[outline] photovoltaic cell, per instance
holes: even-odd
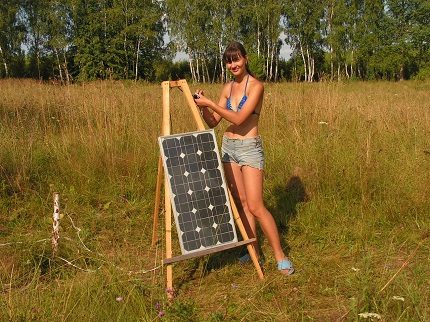
[[[160,137],[159,142],[171,194],[172,206],[181,247],[182,255],[206,249],[237,242],[237,237],[227,193],[223,171],[213,130],[208,130]]]

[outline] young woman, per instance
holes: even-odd
[[[261,138],[258,132],[258,123],[263,101],[264,88],[262,83],[253,76],[248,66],[248,60],[246,51],[242,44],[237,42],[231,42],[223,54],[223,60],[227,68],[234,77],[233,81],[225,85],[221,93],[218,104],[205,96],[203,90],[198,90],[194,95],[196,104],[200,107],[205,122],[212,128],[216,126],[223,117],[232,124],[227,128],[222,141],[222,159],[229,187],[241,212],[241,217],[245,216],[254,236],[256,236],[256,221],[258,221],[273,250],[278,266],[278,270],[290,276],[294,271],[293,265],[284,253],[281,247],[279,234],[274,220],[270,212],[265,208],[263,200],[263,177],[264,157]]]

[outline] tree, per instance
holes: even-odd
[[[302,60],[304,72],[304,80],[310,82],[314,81],[316,59],[320,54],[322,50],[322,46],[320,29],[321,29],[320,23],[323,17],[324,9],[323,3],[310,0],[293,0],[285,5],[284,11],[285,13],[284,17],[285,33],[287,36],[286,43],[290,45],[296,53],[300,54]]]
[[[125,78],[132,78],[137,79],[141,77],[149,80],[154,77],[153,65],[156,60],[162,57],[163,32],[162,11],[158,2],[148,0],[142,1],[134,0],[112,1],[114,0],[94,1],[75,0],[75,4],[73,12],[73,18],[75,22],[75,32],[74,44],[76,51],[75,61],[79,67],[79,78],[83,80],[99,78],[103,79],[112,78],[116,79]]]
[[[68,66],[67,49],[73,37],[72,28],[73,26],[71,8],[67,0],[48,0],[48,9],[47,13],[44,17],[44,24],[45,28],[44,32],[46,35],[46,47],[52,54],[55,58],[56,66],[55,70],[58,72],[58,76],[62,84],[69,84],[71,81],[71,76],[69,72]]]
[[[387,0],[387,14],[391,37],[387,47],[385,59],[390,61],[392,68],[400,80],[405,79],[405,71],[417,55],[416,50],[413,45],[412,32],[415,26],[416,22],[414,18],[414,12],[416,12],[418,5],[418,1],[412,0]]]
[[[0,63],[1,61],[0,70],[0,77],[20,76],[13,68],[14,63],[18,61],[22,55],[20,46],[24,38],[25,32],[24,27],[19,18],[18,12],[19,12],[19,0],[11,0],[0,2]]]

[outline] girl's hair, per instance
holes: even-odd
[[[234,41],[233,40],[226,48],[223,54],[223,64],[230,63],[237,60],[241,57],[247,58],[247,53],[244,47],[240,42]],[[249,68],[248,62],[247,62],[245,68],[246,66],[246,71],[252,76],[254,77],[254,75]]]

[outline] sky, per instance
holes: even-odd
[[[292,51],[290,47],[288,45],[284,44],[285,34],[282,32],[279,38],[280,39],[283,41],[283,44],[280,51],[280,57],[286,59],[290,58]],[[185,52],[178,52],[174,58],[175,63],[177,61],[189,60],[188,59],[189,57],[188,56]],[[169,40],[169,38],[167,34],[164,38],[166,44]]]

